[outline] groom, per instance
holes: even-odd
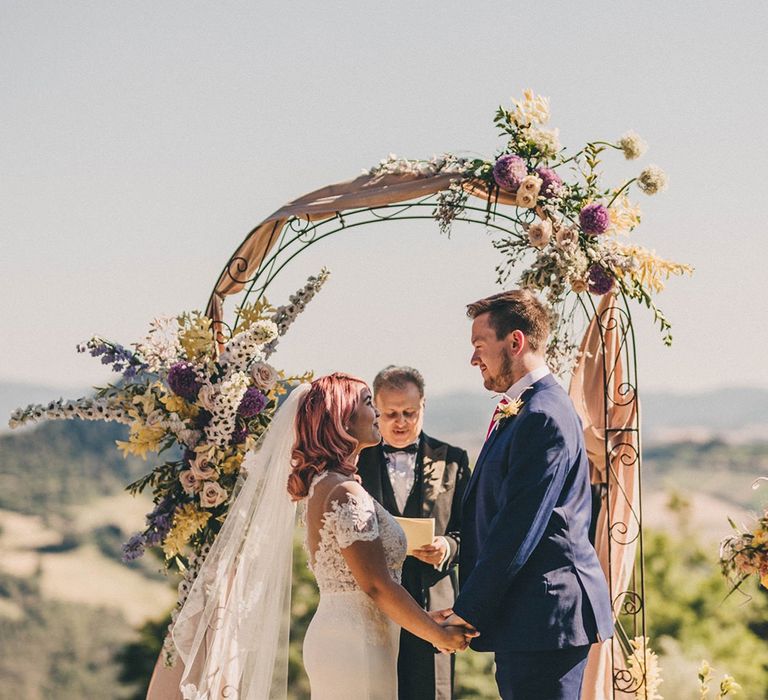
[[[548,370],[543,357],[549,332],[548,312],[531,292],[513,289],[469,304],[467,313],[472,320],[473,364],[480,369],[486,389],[503,395],[463,499],[460,562],[460,592],[447,623],[468,622],[481,633],[470,645],[477,651],[495,651],[497,685],[503,700],[578,700],[589,646],[612,636],[613,627],[611,605],[606,581],[590,539],[591,500],[588,467],[580,420],[570,400]]]

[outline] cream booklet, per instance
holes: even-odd
[[[434,538],[435,522],[435,518],[413,518],[399,517],[395,516],[395,519],[403,529],[407,538],[407,553],[411,554],[413,550],[432,543]]]

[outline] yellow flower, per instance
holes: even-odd
[[[634,259],[635,266],[626,273],[620,269],[613,270],[619,275],[628,274],[631,279],[650,291],[656,293],[661,292],[670,276],[675,275],[692,274],[694,270],[691,266],[662,259],[652,251],[636,246],[629,246],[617,245],[617,251],[626,256]]]
[[[641,223],[641,211],[639,206],[630,202],[627,196],[625,195],[618,199],[610,206],[608,210],[610,221],[610,226],[607,232],[612,234],[629,233]]]
[[[222,473],[227,474],[235,473],[239,471],[242,463],[243,458],[243,454],[235,454],[226,458],[220,463],[219,467]]]
[[[763,574],[765,575],[761,576],[760,581],[761,585],[765,588],[768,589],[768,574]]]
[[[160,442],[166,433],[166,428],[157,426],[147,426],[141,421],[137,420],[130,426],[129,441],[116,441],[117,447],[123,452],[123,456],[126,457],[130,454],[138,456],[145,460],[148,452],[153,452],[158,450]]]
[[[149,415],[156,409],[156,400],[153,392],[152,391],[152,384],[144,394],[134,396],[132,402],[135,406],[140,406],[145,416]]]
[[[181,345],[187,358],[192,361],[205,356],[213,354],[214,342],[210,319],[197,311],[190,314],[184,314],[177,319],[181,328],[178,337]]]
[[[495,410],[493,418],[494,423],[498,424],[502,421],[517,415],[523,406],[523,400],[518,396],[517,398],[504,400],[498,404]]]
[[[160,401],[169,413],[175,413],[183,420],[193,418],[198,415],[200,408],[196,404],[191,404],[181,397],[171,394],[166,394],[160,397]]]
[[[177,509],[174,516],[172,527],[164,541],[162,547],[167,560],[181,553],[183,549],[193,535],[205,526],[210,517],[210,512],[198,510],[194,504],[187,504]]]
[[[768,543],[768,532],[759,528],[753,533],[752,545],[757,546]]]

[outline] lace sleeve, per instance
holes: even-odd
[[[348,493],[345,502],[341,503],[334,500],[331,504],[331,510],[326,517],[335,536],[340,549],[344,549],[357,541],[371,541],[379,538],[379,527],[373,499],[365,493],[359,495]]]

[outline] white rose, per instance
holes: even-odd
[[[212,508],[217,506],[225,501],[227,497],[227,491],[216,482],[206,481],[202,486],[200,494],[200,503],[202,508]]]
[[[533,175],[528,175],[522,181],[518,189],[516,196],[516,206],[526,208],[532,208],[536,206],[540,190],[543,181],[537,176]]]
[[[528,236],[530,244],[534,247],[540,249],[544,248],[547,245],[551,238],[552,232],[552,223],[548,220],[540,220],[535,222],[528,227]]]
[[[200,490],[200,483],[191,470],[187,469],[179,473],[179,480],[184,491],[188,495],[192,495]]]
[[[278,371],[266,362],[260,361],[251,366],[250,374],[256,388],[260,389],[262,392],[267,393],[273,389],[276,384],[279,377]]]

